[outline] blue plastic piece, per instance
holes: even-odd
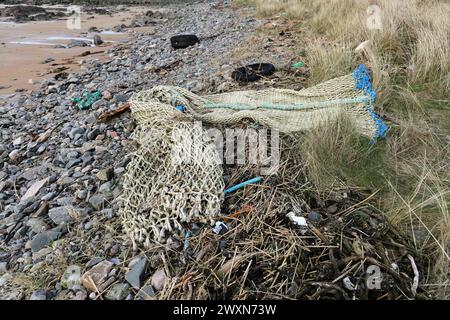
[[[257,183],[261,181],[262,181],[262,177],[258,177],[254,178],[236,185],[232,187],[225,190],[224,193],[227,194],[235,191],[238,189],[250,184]]]
[[[189,247],[189,237],[193,234],[189,231],[186,231],[185,234],[185,236],[183,250],[186,251]]]
[[[181,112],[184,112],[185,111],[185,107],[182,105],[178,105],[174,107]]]

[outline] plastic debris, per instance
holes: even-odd
[[[185,237],[184,241],[183,250],[186,251],[189,247],[189,237],[193,234],[189,231],[186,231],[185,233]]]
[[[297,216],[293,213],[295,212],[289,212],[287,215],[288,218],[295,224],[299,226],[307,227],[308,226],[305,218],[303,217]]]
[[[304,66],[306,64],[302,61],[300,61],[298,62],[294,63],[290,66],[294,69],[298,69]]]
[[[251,179],[236,185],[232,187],[225,190],[224,193],[227,194],[236,191],[236,190],[241,188],[247,185],[260,182],[261,180],[262,182],[262,177],[257,177],[252,179]]]
[[[72,102],[77,104],[79,109],[82,110],[87,109],[91,107],[93,103],[102,98],[102,93],[99,91],[95,91],[90,93],[89,92],[85,92],[83,93],[82,98],[74,98],[73,97]]]
[[[212,231],[216,234],[222,234],[228,231],[228,225],[221,221],[217,221],[214,226]]]
[[[100,122],[106,122],[119,115],[125,112],[130,110],[130,104],[128,103],[126,103],[124,104],[118,108],[111,111],[107,111],[103,113],[98,117],[97,121]]]
[[[351,282],[350,278],[348,276],[343,279],[343,281],[344,287],[348,290],[352,291],[356,290],[356,289],[355,285]]]
[[[181,112],[184,112],[185,111],[185,107],[182,105],[178,105],[174,107]]]
[[[305,218],[303,217],[298,216],[293,212],[289,212],[286,216],[296,225],[301,227],[300,231],[303,236],[306,233],[308,225]]]

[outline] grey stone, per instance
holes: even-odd
[[[3,274],[7,272],[8,270],[8,263],[6,262],[0,262],[0,274]]]
[[[110,289],[105,298],[108,300],[124,300],[128,295],[130,291],[130,286],[126,283],[120,283],[116,284]]]
[[[21,157],[20,152],[18,149],[16,149],[14,150],[9,153],[9,157],[11,160],[12,161],[18,161],[20,158]]]
[[[318,213],[314,211],[310,211],[312,212],[309,212],[307,216],[308,220],[312,221],[313,222],[317,222],[321,220],[322,218],[322,216]]]
[[[154,297],[155,295],[155,293],[153,287],[150,285],[146,285],[140,289],[136,297],[137,300],[148,300]]]
[[[34,182],[23,196],[22,195],[21,201],[34,197],[47,182],[48,180],[48,178],[47,178]]]
[[[78,190],[76,193],[76,197],[81,200],[85,200],[87,196],[88,192],[85,190]]]
[[[86,268],[90,268],[104,260],[105,259],[103,259],[99,257],[95,257],[93,258],[89,261],[86,264]]]
[[[58,239],[61,235],[61,233],[59,232],[49,230],[49,231],[42,232],[33,237],[33,238],[30,243],[31,248],[32,252],[37,252],[49,245],[53,241]]]
[[[29,299],[30,300],[45,300],[47,299],[47,295],[45,290],[43,289],[39,289],[35,291],[34,291]]]
[[[95,36],[94,34],[93,41],[96,46],[98,45],[100,45],[104,42],[103,41],[99,35],[97,33]]]
[[[71,206],[62,206],[60,207],[53,208],[49,210],[48,215],[53,222],[58,225],[68,223],[73,221],[73,217],[69,213],[75,209]]]
[[[125,274],[125,279],[133,288],[138,289],[140,288],[141,284],[141,280],[143,279],[145,270],[147,265],[147,259],[146,257],[142,257],[138,262],[133,265],[132,269]]]
[[[32,231],[36,233],[40,233],[45,231],[49,229],[49,226],[40,218],[30,218],[26,223],[27,226],[31,228]]]
[[[81,269],[79,266],[75,265],[70,265],[65,271],[61,279],[61,285],[63,288],[72,289],[79,289],[81,286]]]
[[[98,194],[94,194],[96,195],[91,196],[89,200],[89,202],[93,208],[97,210],[101,210],[103,208],[104,202],[105,200],[103,196]]]
[[[121,94],[116,94],[114,97],[114,99],[118,102],[127,102],[128,100],[128,99],[127,95]]]
[[[103,194],[108,194],[112,191],[113,183],[110,181],[103,183],[99,188],[99,192]]]

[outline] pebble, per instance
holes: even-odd
[[[108,167],[110,168],[103,169],[99,171],[96,175],[98,179],[103,181],[107,181],[111,180],[114,175],[114,170],[112,167]]]
[[[148,300],[152,299],[155,295],[155,293],[153,287],[150,285],[144,285],[139,291],[136,298],[140,300]]]
[[[68,223],[73,221],[73,219],[70,213],[75,210],[72,206],[63,206],[59,207],[53,208],[49,210],[48,215],[53,222],[58,225]]]
[[[94,194],[96,195],[91,196],[89,200],[89,202],[93,208],[97,210],[101,210],[103,207],[105,200],[103,196],[98,194]]]
[[[152,287],[159,291],[160,290],[163,288],[166,282],[166,275],[164,269],[159,268],[155,273],[154,273],[151,279],[151,283]]]
[[[128,271],[125,275],[125,279],[133,288],[138,289],[139,289],[141,284],[147,264],[148,261],[146,257],[142,257],[139,261],[134,264],[130,271]]]
[[[82,283],[85,288],[93,292],[105,281],[113,265],[112,263],[106,260],[102,261],[94,266],[88,271],[83,274],[81,278]]]
[[[0,262],[0,275],[5,274],[8,270],[8,263],[6,262]]]
[[[34,291],[29,299],[30,300],[47,300],[47,295],[46,290],[42,289],[37,289],[39,290]]]
[[[109,290],[105,297],[108,300],[124,300],[128,295],[130,291],[130,287],[128,284],[124,283],[117,283]]]
[[[312,221],[313,222],[318,222],[322,220],[322,216],[318,213],[314,211],[310,211],[312,212],[308,212],[307,216],[308,220]]]

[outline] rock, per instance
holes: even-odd
[[[164,269],[160,268],[154,273],[151,279],[151,283],[154,289],[158,290],[158,291],[162,289],[164,286],[166,282],[166,275]]]
[[[93,41],[96,46],[97,46],[102,44],[103,42],[103,41],[100,36],[101,35],[96,34],[95,36],[94,34]]]
[[[111,262],[104,260],[93,267],[88,271],[84,273],[81,279],[83,286],[90,291],[95,292],[98,287],[105,281],[113,265]]]
[[[41,63],[45,64],[55,61],[55,59],[50,57],[47,58]]]
[[[33,217],[39,217],[43,216],[48,213],[49,206],[47,202],[44,202],[50,200],[53,196],[52,194],[52,197],[46,197],[50,194],[48,194],[41,199],[43,201],[44,201],[33,215]],[[48,198],[50,199],[47,199]]]
[[[133,265],[132,269],[125,274],[125,279],[133,288],[138,289],[140,288],[141,280],[143,279],[145,270],[147,265],[147,259],[146,257],[142,257],[138,262]]]
[[[70,265],[72,266],[67,267],[61,279],[61,284],[62,288],[72,289],[70,290],[78,289],[80,288],[82,283],[81,280],[81,269],[79,266],[75,265]]]
[[[72,40],[68,43],[67,47],[69,48],[78,47],[84,47],[89,45],[84,41],[78,40]]]
[[[307,214],[308,221],[309,220],[313,222],[317,222],[321,220],[322,218],[322,216],[318,213],[314,211],[312,211]]]
[[[30,300],[46,300],[47,298],[46,290],[42,289],[37,289],[39,290],[34,291],[29,299]]]
[[[75,195],[76,195],[76,198],[81,200],[85,200],[87,196],[88,192],[85,190],[78,190]]]
[[[37,181],[31,185],[31,186],[23,196],[22,196],[20,201],[23,201],[28,199],[34,197],[47,182],[48,180],[48,178],[47,178]]]
[[[25,138],[22,136],[19,137],[15,139],[14,139],[12,143],[14,147],[16,147],[24,143],[25,142]]]
[[[30,227],[31,230],[36,233],[40,233],[45,231],[49,229],[49,226],[40,218],[30,218],[26,223],[27,226]]]
[[[36,252],[33,252],[32,259],[34,263],[36,263],[47,257],[47,256],[52,254],[53,250],[50,248],[44,248]]]
[[[337,206],[336,202],[335,204],[331,205],[327,208],[327,211],[332,214],[336,213],[338,209]]]
[[[130,287],[128,284],[124,283],[118,283],[113,286],[109,291],[105,297],[108,300],[124,300],[128,295],[130,291]]]
[[[103,261],[103,259],[99,257],[95,257],[93,258],[89,261],[86,264],[86,268],[89,268],[94,266],[102,261]]]
[[[18,149],[14,149],[16,150],[11,151],[8,156],[9,156],[10,160],[14,162],[19,160],[21,158],[20,151]]]
[[[112,99],[112,94],[108,91],[103,91],[102,95],[103,99],[108,100]]]
[[[100,186],[98,191],[101,193],[106,195],[110,193],[112,189],[113,185],[112,181],[109,181],[104,183]]]
[[[105,200],[103,196],[98,194],[94,194],[96,195],[91,196],[89,200],[89,202],[92,206],[93,208],[97,210],[101,210],[103,208],[104,202]]]
[[[61,232],[58,232],[49,230],[44,232],[39,233],[35,236],[33,238],[30,243],[32,252],[37,252],[44,248],[56,240],[61,236]]]
[[[110,167],[109,168],[103,169],[99,171],[96,175],[98,179],[104,181],[108,181],[112,179],[114,175],[114,169]]]
[[[155,293],[153,287],[150,285],[146,285],[140,289],[137,295],[137,298],[140,299],[144,300],[148,300],[152,299],[155,295]]]
[[[6,262],[0,262],[0,275],[5,274],[8,270],[8,263]]]
[[[122,102],[124,103],[128,101],[128,96],[124,94],[116,94],[115,96],[114,94],[114,99],[118,102]]]
[[[53,208],[49,210],[48,215],[53,222],[58,225],[72,222],[74,220],[71,215],[71,211],[75,209],[71,206],[63,206],[59,207]]]
[[[79,292],[78,290],[72,300],[86,300],[87,298],[87,293],[83,290],[79,290]]]

